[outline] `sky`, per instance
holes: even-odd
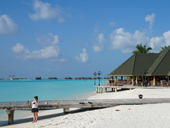
[[[39,76],[43,78],[54,77],[62,78],[70,76],[75,77],[81,76],[82,77],[92,77],[94,72],[102,71],[102,77],[106,76],[132,55],[132,51],[135,50],[135,46],[140,43],[145,44],[153,49],[153,50],[149,52],[158,53],[161,47],[170,45],[170,14],[167,12],[170,12],[170,1],[166,0],[96,0],[20,0],[1,0],[0,5],[0,78],[9,78],[9,75],[15,75],[16,78],[33,78]]]

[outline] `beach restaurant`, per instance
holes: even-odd
[[[114,85],[112,86],[123,85],[132,85],[141,86],[145,85],[149,86],[153,85],[164,86],[169,86],[170,84],[170,46],[166,48],[166,49],[159,53],[136,53],[134,54],[122,64],[109,74],[109,77],[110,75],[112,79],[108,81],[108,85]],[[118,79],[118,77],[120,78],[122,79]]]

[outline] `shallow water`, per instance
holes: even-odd
[[[83,99],[88,93],[93,92],[95,91],[94,82],[94,80],[26,80],[14,81],[8,80],[10,81],[0,81],[0,102],[15,101],[28,101],[30,98],[32,101],[34,96],[38,96],[39,98],[39,100],[56,100],[75,99]],[[0,123],[7,120],[7,114],[4,112],[6,111],[0,111]],[[105,84],[103,83],[108,81],[106,80],[101,80],[100,84]],[[22,111],[17,111],[17,114],[18,112],[21,117],[21,115],[25,116],[22,113]],[[97,85],[99,81],[100,80],[96,80]]]

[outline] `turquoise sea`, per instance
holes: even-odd
[[[94,80],[92,79],[90,80],[23,80],[17,81],[19,80],[13,81],[15,80],[4,81],[0,81],[0,102],[17,101],[28,101],[29,99],[33,100],[34,95],[39,97],[39,100],[56,100],[75,99],[83,99],[87,94],[95,91],[94,82]],[[0,110],[0,121],[4,121],[4,118],[6,118],[7,114],[5,114],[5,111]],[[103,84],[108,81],[106,80],[101,79],[99,83]],[[96,80],[97,85],[99,81],[100,80]]]

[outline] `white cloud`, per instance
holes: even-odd
[[[168,31],[163,33],[163,36],[152,37],[150,40],[150,47],[152,47],[154,52],[158,52],[159,51],[161,47],[168,46],[170,45],[170,30]]]
[[[81,54],[80,52],[80,56],[76,56],[75,59],[80,62],[87,62],[89,60],[88,55],[85,48],[84,47]]]
[[[31,52],[22,45],[23,44],[17,43],[16,46],[15,45],[12,49],[12,51],[17,54],[15,55],[19,58],[30,59],[55,59],[57,58],[58,60],[59,56],[60,58],[61,52],[58,46],[50,46],[44,47],[44,48],[39,50],[35,50]]]
[[[51,4],[37,0],[34,0],[33,5],[35,12],[35,14],[30,14],[29,12],[29,15],[31,19],[36,21],[39,20],[44,20],[56,18],[58,21],[59,22],[61,23],[64,22],[64,18],[61,16],[62,10],[62,8],[61,7],[57,5],[55,8],[51,7]]]
[[[97,41],[99,42],[95,43],[95,45],[93,46],[94,52],[102,52],[104,49],[104,44],[105,40],[104,35],[103,33],[99,34],[98,33]]]
[[[12,48],[12,50],[16,55],[17,58],[30,59],[44,59],[52,61],[66,62],[66,61],[62,56],[61,51],[59,47],[59,45],[56,45],[59,43],[58,38],[58,36],[56,35],[52,36],[54,35],[50,34],[54,39],[50,41],[52,42],[48,44],[50,45],[44,47],[44,48],[36,50],[31,51],[25,48],[22,44],[18,43]]]
[[[164,38],[162,37],[153,37],[150,39],[150,43],[149,44],[151,48],[152,48],[154,52],[156,52],[161,48],[164,43],[162,42],[164,42]]]
[[[169,46],[170,44],[170,30],[166,32],[164,32],[162,36],[152,37],[150,38],[146,36],[144,32],[141,32],[137,30],[133,33],[135,34],[128,32],[124,31],[124,29],[123,28],[119,28],[112,32],[110,36],[111,42],[111,49],[115,49],[120,50],[124,53],[132,52],[132,51],[136,49],[136,45],[141,43],[144,44],[142,45],[147,44],[147,46],[152,48],[153,50],[150,52],[159,52],[160,48],[165,46]]]
[[[110,22],[109,25],[110,26],[112,27],[116,25],[116,23],[114,22]]]
[[[55,45],[59,43],[59,36],[57,35],[53,35],[52,33],[48,33],[48,35],[46,36],[37,37],[37,42],[42,44],[43,45]]]
[[[5,15],[0,15],[0,34],[14,34],[18,32],[18,27],[9,16]]]
[[[30,54],[30,51],[26,49],[25,48],[22,44],[18,43],[12,48],[12,51],[17,54],[17,57],[24,57]]]
[[[151,15],[147,15],[145,18],[145,21],[150,23],[150,30],[152,27],[154,22],[155,14],[153,12]]]
[[[48,34],[52,37],[53,37],[54,41],[53,39],[52,43],[54,45],[59,43],[59,39],[58,35],[54,35],[50,33]]]
[[[168,31],[163,33],[163,37],[165,38],[166,44],[167,45],[169,46],[170,44],[170,30]]]
[[[110,37],[112,44],[111,49],[120,49],[123,53],[132,52],[135,48],[136,45],[142,43],[146,44],[149,40],[148,37],[145,37],[145,33],[141,32],[137,30],[136,30],[134,34],[132,34],[129,32],[124,31],[124,29],[122,28],[118,28],[120,29],[117,29],[111,33]]]
[[[31,58],[36,59],[47,59],[52,58],[50,59],[54,58],[58,58],[60,55],[60,50],[58,46],[48,46],[42,49],[33,51],[28,55],[25,57],[29,58],[33,59]]]

